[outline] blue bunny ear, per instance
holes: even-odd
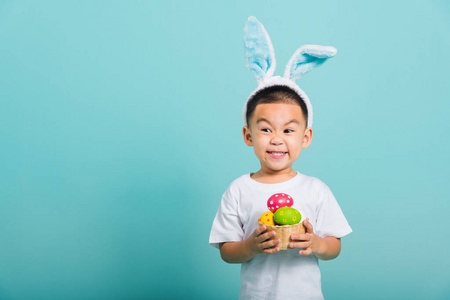
[[[273,76],[276,64],[274,52],[272,43],[268,34],[263,26],[256,18],[252,16],[248,20],[245,26],[244,31],[245,52],[246,64],[249,70],[253,72],[255,76],[259,81]]]
[[[296,50],[296,51],[286,66],[284,77],[295,81],[301,77],[306,73],[316,68],[322,64],[328,59],[336,55],[337,51],[334,47],[327,46],[309,45],[305,45]]]

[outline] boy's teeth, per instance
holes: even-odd
[[[274,155],[282,155],[285,153],[283,152],[268,152]]]

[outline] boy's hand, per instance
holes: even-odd
[[[264,224],[254,231],[254,233],[248,238],[244,240],[235,242],[224,242],[219,245],[221,256],[223,260],[229,263],[243,263],[248,261],[255,257],[256,255],[265,253],[269,254],[277,252],[281,249],[275,246],[281,242],[279,239],[272,239],[276,235],[275,231],[266,232],[267,228]]]
[[[299,252],[300,255],[308,255],[318,253],[322,244],[322,239],[314,233],[312,224],[309,222],[309,218],[303,222],[303,223],[306,228],[306,234],[292,234],[290,238],[294,241],[300,241],[298,242],[291,242],[290,245],[291,248],[304,248],[301,250]]]
[[[267,228],[265,225],[262,225],[254,231],[254,232],[247,240],[248,246],[250,250],[253,254],[260,254],[265,253],[269,254],[278,252],[280,249],[276,245],[280,243],[280,239],[272,239],[276,235],[275,231],[266,232]]]
[[[328,260],[336,258],[339,254],[341,249],[341,243],[340,238],[329,236],[322,238],[316,235],[313,231],[313,227],[307,218],[303,223],[306,228],[306,234],[292,234],[291,239],[298,242],[291,242],[290,245],[291,248],[302,248],[304,249],[299,251],[299,255],[307,255],[314,254],[318,258],[322,260]]]

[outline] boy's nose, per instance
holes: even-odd
[[[271,144],[275,145],[279,145],[283,143],[282,139],[280,137],[276,136],[274,136],[271,141]]]

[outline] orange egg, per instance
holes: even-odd
[[[258,220],[259,223],[261,223],[269,225],[275,225],[274,222],[274,214],[271,212],[266,212],[261,215],[261,216]]]

